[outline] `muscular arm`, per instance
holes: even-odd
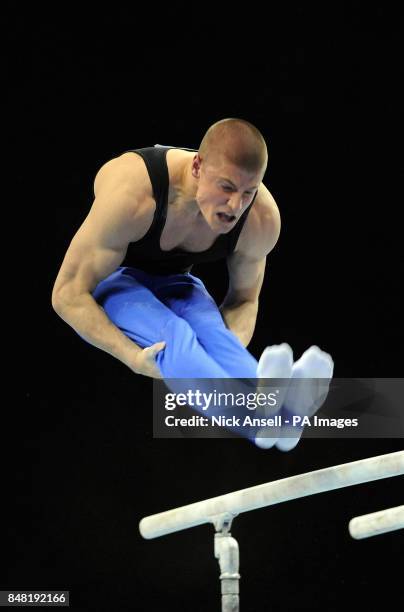
[[[70,244],[55,282],[52,295],[52,304],[58,315],[89,343],[107,352],[124,363],[136,373],[138,357],[143,350],[122,333],[109,319],[102,308],[94,300],[91,293],[100,281],[116,270],[124,259],[129,241],[139,239],[145,232],[145,220],[141,210],[141,186],[134,185],[122,168],[108,162],[112,166],[99,181],[96,191],[96,198],[87,217]]]
[[[271,195],[263,185],[262,192],[254,205],[259,205],[251,211],[241,233],[235,252],[227,260],[229,276],[229,288],[226,296],[220,308],[223,318],[227,326],[240,340],[244,346],[248,345],[253,335],[258,311],[259,297],[265,273],[266,257],[274,247],[278,239],[280,231],[280,218],[278,209]]]

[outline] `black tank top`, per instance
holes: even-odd
[[[131,150],[142,157],[146,165],[150,178],[153,191],[153,196],[156,202],[156,208],[151,225],[144,237],[137,241],[129,244],[126,256],[122,265],[137,268],[149,273],[159,275],[165,275],[189,272],[194,264],[205,262],[212,262],[226,257],[233,252],[242,228],[255,198],[243,214],[233,229],[226,234],[221,234],[209,249],[196,253],[177,248],[164,252],[160,247],[160,238],[166,221],[168,202],[169,176],[166,158],[167,150],[180,147],[157,146]],[[194,151],[194,149],[180,148],[183,150]]]

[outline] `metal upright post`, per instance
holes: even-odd
[[[214,543],[214,554],[219,563],[221,574],[220,573],[222,602],[222,612],[239,612],[239,581],[240,577],[239,570],[239,550],[238,543],[229,531],[234,515],[228,514],[224,514],[213,519],[216,531]]]

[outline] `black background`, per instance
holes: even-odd
[[[213,555],[213,528],[203,526],[152,541],[143,541],[136,526],[143,516],[266,481],[404,448],[401,440],[304,440],[292,452],[261,451],[240,440],[160,440],[152,438],[151,380],[138,377],[119,362],[83,342],[50,308],[51,289],[68,244],[92,204],[92,181],[101,164],[125,150],[159,143],[196,148],[210,123],[225,117],[242,117],[257,125],[268,140],[270,159],[265,182],[279,204],[283,229],[276,250],[269,256],[255,335],[249,348],[257,359],[266,345],[287,341],[297,357],[312,344],[317,344],[335,358],[335,377],[399,377],[402,373],[399,335],[403,333],[399,308],[401,231],[398,221],[402,197],[398,187],[400,23],[390,5],[371,9],[365,2],[327,4],[287,3],[277,6],[227,6],[219,16],[218,6],[171,4],[165,9],[133,5],[87,6],[88,16],[70,5],[9,11],[6,27],[7,108],[2,125],[9,136],[6,210],[12,219],[4,223],[4,239],[11,237],[3,271],[9,297],[4,326],[12,335],[11,373],[18,376],[2,418],[4,510],[1,532],[4,567],[0,575],[0,589],[70,589],[72,609],[219,610],[219,571]],[[401,595],[403,535],[400,531],[361,542],[352,541],[346,527],[351,517],[403,503],[403,478],[362,485],[249,513],[236,518],[232,532],[239,541],[241,554],[241,601],[243,610],[339,610],[344,604],[371,609],[379,599],[388,606]],[[225,263],[194,268],[219,302],[225,294]]]

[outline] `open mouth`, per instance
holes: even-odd
[[[221,212],[220,211],[217,215],[220,221],[224,223],[231,223],[237,218],[233,215],[229,215],[225,213]]]

